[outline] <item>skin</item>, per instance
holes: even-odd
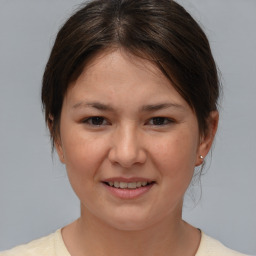
[[[61,162],[65,164],[70,182],[81,203],[81,217],[76,221],[62,229],[63,239],[69,251],[72,255],[158,255],[194,255],[200,243],[200,232],[182,220],[182,212],[183,196],[191,181],[195,167],[203,163],[200,155],[205,157],[210,149],[218,125],[218,114],[215,110],[209,117],[209,128],[207,134],[200,136],[196,115],[187,103],[173,87],[168,79],[150,62],[130,55],[121,49],[113,51],[101,53],[88,64],[78,79],[70,86],[64,99],[61,115],[60,128],[60,135],[55,144]],[[137,177],[153,181],[154,185],[144,194],[134,199],[121,199],[110,193],[103,181],[114,177],[132,178]]]

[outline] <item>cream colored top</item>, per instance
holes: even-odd
[[[71,256],[66,247],[62,238],[61,231],[60,229],[54,233],[42,238],[33,241],[27,244],[18,246],[8,251],[0,252],[0,256]],[[208,236],[202,232],[201,240],[200,245],[197,252],[195,256],[247,256],[245,255],[234,251],[227,248],[222,244],[218,241]]]

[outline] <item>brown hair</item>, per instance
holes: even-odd
[[[88,3],[70,17],[60,30],[57,37],[44,72],[42,91],[42,101],[45,112],[45,119],[47,123],[51,123],[51,136],[53,140],[58,136],[61,111],[64,97],[71,82],[77,79],[86,65],[86,62],[100,52],[110,48],[122,48],[132,54],[152,61],[167,77],[175,88],[188,103],[195,112],[198,120],[200,134],[207,132],[207,119],[211,111],[216,110],[219,93],[219,83],[217,69],[211,51],[207,37],[198,24],[184,8],[172,0],[95,0]]]

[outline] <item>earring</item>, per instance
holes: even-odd
[[[204,158],[201,154],[199,157],[200,159],[204,159]]]

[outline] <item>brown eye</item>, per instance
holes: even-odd
[[[95,116],[93,117],[88,118],[82,122],[85,123],[86,123],[93,126],[97,126],[106,125],[107,123],[106,119],[103,117],[99,116]]]
[[[150,125],[160,126],[169,124],[173,122],[172,120],[164,117],[153,117],[155,118],[151,118],[149,122]]]

